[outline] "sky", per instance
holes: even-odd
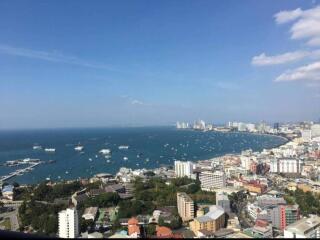
[[[92,1],[71,0],[67,1],[37,1],[1,0],[0,8],[0,129],[76,127],[169,125],[179,121],[192,121],[201,119],[214,124],[228,121],[267,122],[292,122],[306,120],[317,121],[320,117],[320,0],[267,0],[181,1],[177,0],[145,1],[140,0]]]

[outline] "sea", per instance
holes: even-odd
[[[173,165],[175,160],[195,161],[208,159],[222,155],[239,153],[243,150],[251,149],[257,151],[278,146],[285,143],[286,139],[276,136],[234,132],[223,133],[210,131],[204,132],[187,129],[179,129],[170,126],[166,127],[140,127],[61,129],[29,130],[0,130],[0,164],[10,160],[33,158],[44,161],[55,160],[50,164],[41,164],[35,167],[33,171],[11,178],[7,182],[17,182],[21,184],[29,184],[38,183],[48,178],[55,181],[90,177],[97,173],[117,173],[121,167],[125,167],[134,169],[143,168],[151,169],[164,165]],[[0,177],[23,167],[12,167],[0,166]],[[98,152],[102,149],[110,149],[112,152],[109,159]],[[78,152],[74,149],[79,144],[84,145],[83,153]],[[55,153],[44,152],[44,148],[56,148]],[[43,149],[39,150],[32,149],[35,144],[41,145]],[[129,149],[119,149],[119,145],[127,145]]]

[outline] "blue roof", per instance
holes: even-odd
[[[12,185],[7,185],[2,188],[2,192],[12,192],[14,188],[14,186]]]

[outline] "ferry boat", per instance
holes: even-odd
[[[82,151],[84,147],[80,145],[77,146],[73,149],[76,151]]]
[[[44,150],[47,152],[55,152],[55,148],[45,148]]]
[[[120,145],[118,148],[119,150],[124,149],[128,149],[130,147],[126,145]]]
[[[111,150],[109,149],[102,149],[98,152],[104,155],[112,153],[111,152]]]

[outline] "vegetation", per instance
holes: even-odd
[[[22,205],[20,206],[19,211],[19,215],[21,222],[23,226],[27,226],[31,225],[33,229],[37,230],[40,233],[44,233],[48,235],[55,235],[58,229],[58,212],[66,208],[66,205],[60,205],[46,204],[37,202],[33,199],[28,202],[24,201]]]
[[[120,199],[119,195],[116,193],[103,193],[97,196],[88,198],[84,204],[85,207],[95,206],[98,207],[107,207],[116,206],[118,203]]]
[[[297,191],[291,191],[287,190],[286,193],[287,193],[284,198],[288,203],[289,204],[294,204],[294,203],[298,204],[302,214],[307,217],[310,214],[320,214],[320,197],[319,195],[315,195],[311,192],[310,191],[306,192],[304,192],[300,189],[295,190]]]
[[[6,230],[11,230],[11,226],[10,219],[9,218],[5,218],[4,220],[0,222],[0,226],[1,226]]]
[[[83,187],[78,181],[74,181],[76,182],[68,183],[59,183],[53,186],[48,185],[44,182],[40,184],[39,185],[34,191],[33,199],[41,201],[44,201],[53,202],[55,198],[69,197],[75,192],[79,190]]]

